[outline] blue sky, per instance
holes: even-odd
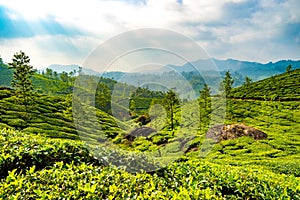
[[[88,0],[84,1],[58,0],[0,0],[0,55],[5,62],[9,62],[16,51],[23,50],[31,59],[32,65],[37,68],[45,67],[55,63],[62,64],[76,64],[81,65],[84,61],[95,48],[112,37],[127,31],[143,28],[161,28],[176,31],[192,39],[205,49],[209,56],[221,59],[229,58],[252,61],[263,62],[276,61],[282,59],[289,59],[300,60],[300,0],[294,0],[178,0]],[[177,40],[179,48],[186,48],[181,43]]]

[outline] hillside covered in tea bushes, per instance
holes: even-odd
[[[194,159],[176,162],[155,172],[132,174],[111,166],[102,166],[101,160],[96,160],[83,146],[80,142],[61,139],[46,138],[16,131],[2,130],[0,136],[1,145],[7,148],[2,148],[0,156],[1,175],[0,186],[0,199],[55,199],[59,198],[74,199],[124,199],[128,198],[155,199],[226,199],[230,198],[253,199],[300,199],[300,182],[299,178],[282,174],[277,174],[257,166],[234,167],[224,163],[220,165],[198,159]]]
[[[232,92],[232,96],[235,98],[249,99],[270,100],[300,100],[300,69],[296,69],[282,74],[277,75],[255,82],[248,85],[244,85],[234,89]]]

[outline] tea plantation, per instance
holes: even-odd
[[[5,199],[108,199],[130,199],[134,198],[143,199],[222,199],[238,198],[243,199],[283,199],[287,198],[300,199],[300,180],[293,175],[277,174],[256,166],[233,167],[225,163],[218,165],[204,160],[192,159],[182,162],[176,162],[154,173],[143,173],[132,174],[116,168],[102,165],[100,161],[93,158],[80,142],[72,141],[65,139],[52,139],[37,135],[27,134],[16,131],[2,130],[0,135],[2,146],[0,161],[1,167],[0,198]]]
[[[175,137],[168,125],[152,136],[135,138],[132,142],[125,137],[132,124],[137,127],[142,126],[136,122],[136,116],[125,122],[117,119],[104,110],[94,109],[100,129],[95,129],[94,121],[84,119],[80,126],[75,126],[72,105],[72,97],[68,92],[67,88],[63,94],[56,93],[46,94],[43,87],[39,87],[39,94],[35,94],[34,102],[28,113],[18,102],[13,90],[6,88],[0,88],[0,199],[300,199],[300,106],[298,88],[300,70],[295,70],[284,74],[248,85],[249,93],[245,92],[245,86],[234,89],[232,98],[227,101],[230,105],[224,124],[246,124],[267,133],[267,139],[257,140],[250,137],[242,137],[232,140],[225,140],[218,143],[204,143],[205,134],[208,128],[206,121],[200,121],[200,127],[196,127],[197,134],[185,141],[189,146],[180,157],[173,162],[155,171],[147,172],[149,168],[154,167],[158,164],[147,157],[132,154],[130,157],[107,147],[107,141],[112,142],[122,149],[134,152],[146,152],[156,151],[164,146],[170,145],[166,152],[175,152],[181,148],[178,141],[188,135],[191,128],[195,128],[192,119],[183,118],[180,122],[180,108],[175,109],[174,117],[178,122],[175,128]],[[154,120],[143,127],[161,127],[164,123],[159,120]],[[190,112],[194,110],[193,103],[185,102],[182,107]],[[265,91],[262,86],[274,79],[271,90]],[[136,103],[142,104],[146,101],[150,103],[149,99],[142,97],[146,100],[140,103],[137,98]],[[104,140],[102,132],[109,140]],[[47,79],[41,75],[40,80]],[[284,81],[285,87],[280,87]],[[97,154],[92,150],[97,149]],[[68,83],[65,88],[69,87]]]

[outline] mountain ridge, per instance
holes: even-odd
[[[231,72],[235,72],[239,73],[244,76],[248,76],[254,80],[260,80],[274,75],[283,73],[288,65],[292,65],[293,69],[297,69],[300,68],[300,60],[280,60],[276,62],[269,62],[264,64],[258,62],[244,61],[232,59],[221,60],[213,58],[209,59],[201,59],[179,66],[174,65],[171,67],[177,71],[193,71],[197,70],[203,72],[218,69],[221,73],[228,70]]]
[[[244,75],[253,76],[254,80],[257,76],[258,80],[277,74],[283,73],[288,65],[292,65],[293,69],[300,68],[300,60],[290,60],[292,59],[279,60],[275,62],[271,61],[267,63],[263,63],[254,61],[246,61],[229,58],[225,60],[223,59],[210,58],[208,59],[200,59],[193,61],[180,65],[168,64],[159,69],[162,72],[167,72],[171,70],[174,70],[178,72],[184,72],[195,71],[197,70],[201,72],[214,70],[221,71],[220,72],[228,70],[232,72],[236,72],[240,73]],[[77,71],[80,66],[75,64],[64,65],[58,64],[52,64],[47,67],[42,69],[43,71],[47,68],[51,69],[56,72],[60,73],[64,71],[69,72],[76,70]],[[97,75],[106,74],[108,77],[110,73],[122,72],[122,74],[126,74],[129,72],[124,72],[120,70],[112,71],[97,72],[93,69],[87,68],[82,68],[83,72],[90,75]],[[145,74],[151,73],[155,73],[148,69],[145,69]],[[140,71],[139,73],[144,73],[144,71]]]

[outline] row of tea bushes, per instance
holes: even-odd
[[[83,163],[79,165],[66,164],[62,161],[56,163],[50,168],[38,171],[37,172],[34,166],[27,170],[26,174],[17,174],[14,169],[0,184],[0,198],[7,199],[115,199],[300,199],[300,181],[292,176],[280,175],[267,171],[259,169],[230,167],[225,165],[224,166],[198,161],[189,161],[185,163],[175,163],[164,169],[152,174],[143,173],[133,174],[110,167],[96,166]]]

